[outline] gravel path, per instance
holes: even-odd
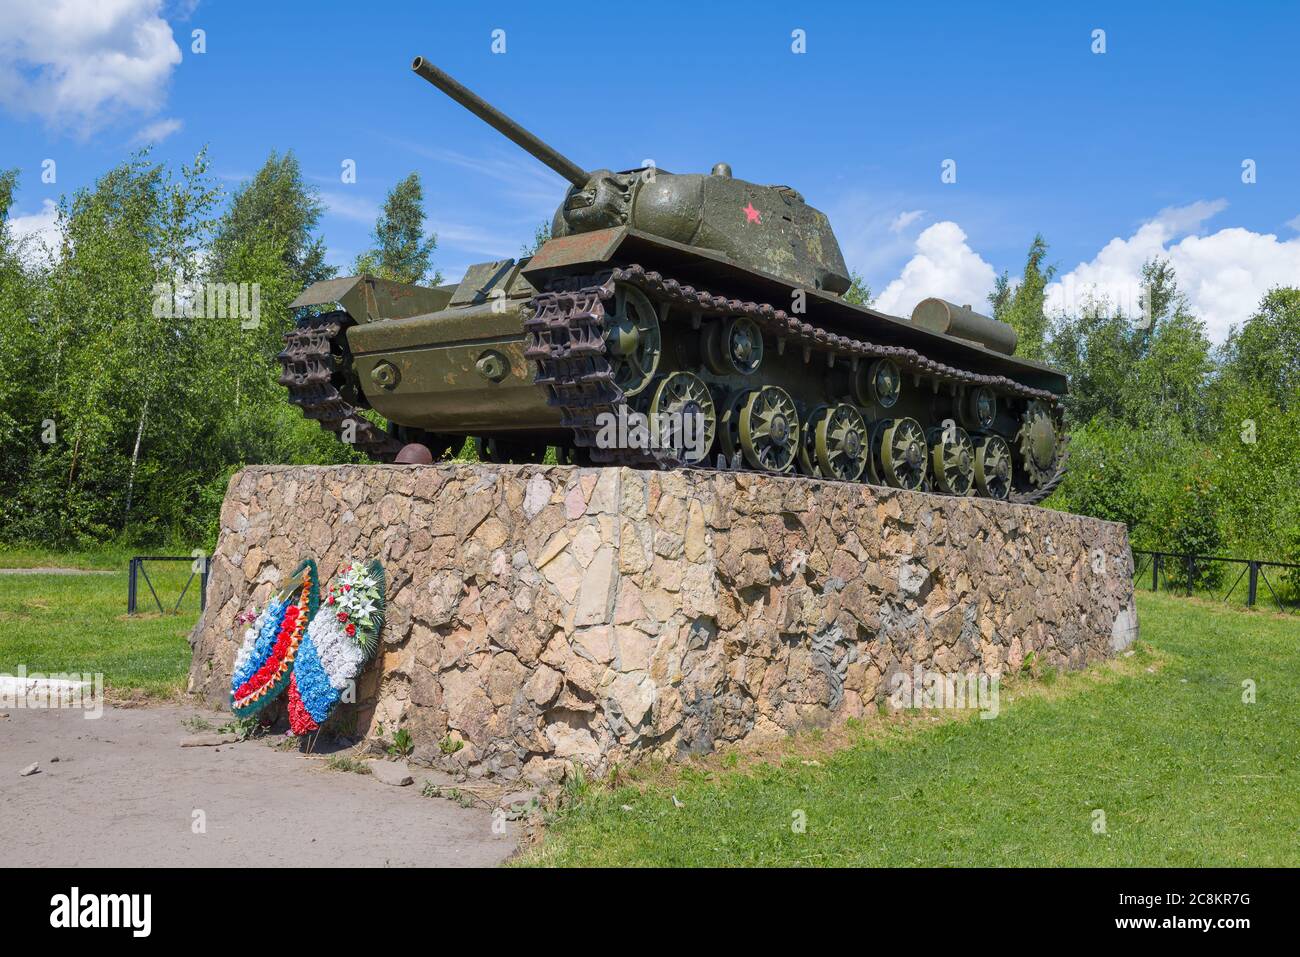
[[[321,759],[276,750],[262,740],[212,747],[179,747],[181,739],[194,735],[181,720],[199,714],[218,726],[230,717],[188,706],[169,705],[143,708],[105,708],[101,718],[88,720],[83,711],[7,708],[0,723],[0,866],[69,865],[99,866],[274,865],[329,866],[491,866],[502,862],[516,849],[517,825],[507,822],[505,834],[493,833],[491,812],[420,794],[423,776],[413,767],[414,786],[386,786],[371,776],[325,770]],[[39,762],[40,773],[19,776],[32,762]],[[199,810],[207,832],[194,833]]]

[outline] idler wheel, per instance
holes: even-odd
[[[853,405],[839,404],[834,406],[820,406],[811,411],[803,427],[800,448],[800,463],[804,472],[809,475],[846,481],[857,481],[866,469],[869,453],[869,439],[866,424]]]
[[[975,486],[980,496],[1001,500],[1007,499],[1010,493],[1012,478],[1012,463],[1010,446],[1001,436],[988,436],[975,439]]]
[[[657,369],[662,351],[662,341],[658,317],[653,304],[641,290],[625,283],[616,283],[612,303],[607,309],[605,319],[605,340],[616,383],[626,396],[637,395],[650,383]]]
[[[1043,404],[1037,401],[1031,401],[1026,410],[1016,437],[1016,442],[1023,473],[1033,487],[1041,487],[1051,480],[1055,473],[1058,456],[1058,436],[1051,414]]]
[[[963,496],[970,495],[974,486],[975,476],[975,450],[968,433],[962,428],[953,425],[949,427],[935,427],[930,430],[928,436],[930,447],[930,468],[936,490],[950,495]]]
[[[741,392],[735,396],[724,414],[721,433],[724,452],[730,458],[739,450],[752,468],[784,474],[793,467],[799,451],[800,429],[798,413],[793,400],[785,390],[775,386],[765,386],[758,389]]]
[[[651,435],[658,448],[671,448],[678,452],[684,462],[694,464],[704,460],[713,444],[717,431],[716,407],[706,383],[692,372],[680,371],[664,377],[655,388],[649,410]]]
[[[914,490],[921,488],[927,474],[928,448],[922,426],[914,419],[908,418],[882,420],[874,427],[872,447],[878,475],[887,484],[893,487]]]

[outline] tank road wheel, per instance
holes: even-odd
[[[1010,445],[1001,436],[988,436],[975,439],[975,467],[974,471],[975,487],[981,496],[995,499],[1004,500],[1010,495],[1012,468]]]
[[[704,460],[713,444],[717,430],[716,408],[706,383],[691,372],[679,371],[662,378],[654,392],[649,409],[651,438],[659,448],[670,448],[678,452],[685,463],[694,464]]]
[[[873,433],[872,452],[877,464],[877,475],[892,487],[914,490],[921,488],[927,473],[927,448],[923,429],[915,419],[910,418],[884,419],[877,423]]]
[[[1041,487],[1051,480],[1055,473],[1058,457],[1058,436],[1051,414],[1041,402],[1035,401],[1029,403],[1015,439],[1019,456],[1022,473],[1033,488]]]
[[[930,446],[930,468],[936,490],[950,495],[961,496],[970,495],[974,486],[975,476],[975,454],[973,444],[967,432],[954,424],[951,428],[941,427],[932,428],[928,434]]]
[[[855,481],[862,475],[867,463],[869,447],[866,425],[857,410],[847,403],[834,406],[822,406],[812,411],[803,427],[800,445],[800,463],[807,474],[836,480]]]
[[[718,375],[751,375],[759,369],[763,358],[764,350],[762,335],[758,326],[753,320],[743,316],[739,316],[708,324],[704,332],[704,354],[707,366]]]
[[[819,405],[810,408],[804,419],[801,427],[799,448],[797,460],[800,471],[804,474],[811,477],[822,477],[815,453],[815,429],[817,421],[829,412],[829,406]]]
[[[859,405],[868,406],[874,404],[886,410],[896,404],[901,392],[902,376],[896,363],[889,359],[880,359],[859,366],[852,382],[852,396]]]
[[[785,390],[775,386],[765,386],[758,389],[742,392],[733,397],[723,418],[721,434],[724,453],[732,459],[738,449],[752,468],[781,473],[791,470],[798,454],[800,435],[798,413],[792,398]]]
[[[605,336],[616,383],[626,396],[636,395],[649,384],[657,368],[662,350],[660,327],[654,306],[645,294],[635,287],[622,283],[616,283],[612,306],[606,311]]]

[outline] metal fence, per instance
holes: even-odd
[[[145,566],[145,562],[173,562],[182,561],[192,563],[191,572],[170,613],[176,614],[195,577],[199,577],[199,607],[201,612],[206,606],[206,590],[209,568],[207,557],[177,556],[137,556],[129,559],[128,608],[128,615],[137,614],[139,597],[138,584],[139,578],[143,577],[160,614],[167,614]]]
[[[1135,583],[1149,579],[1151,591],[1159,591],[1163,582],[1165,590],[1192,595],[1200,591],[1226,603],[1244,583],[1244,598],[1246,607],[1254,607],[1263,594],[1281,611],[1290,613],[1300,610],[1300,597],[1285,601],[1279,593],[1286,594],[1281,582],[1281,574],[1300,570],[1300,564],[1214,556],[1193,555],[1133,549]],[[1269,569],[1275,570],[1271,579]]]

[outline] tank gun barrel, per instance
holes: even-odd
[[[589,177],[586,171],[464,86],[423,57],[417,56],[412,63],[413,71],[528,152],[578,188],[582,188],[587,184]]]

